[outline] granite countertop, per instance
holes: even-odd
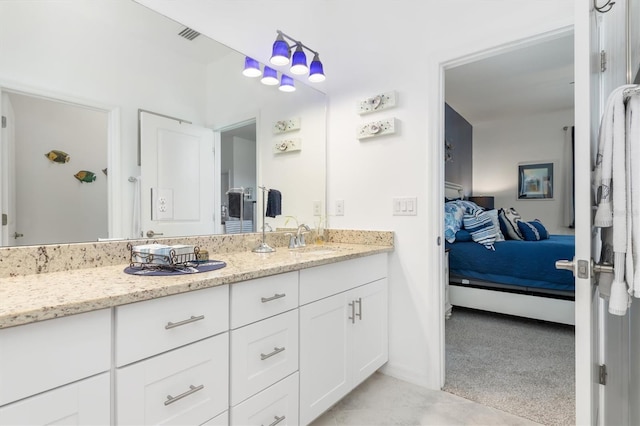
[[[274,253],[259,254],[248,251],[209,254],[211,259],[226,262],[226,267],[213,271],[194,274],[167,276],[138,276],[124,273],[127,264],[123,264],[2,278],[0,282],[0,329],[129,303],[272,275],[379,253],[392,252],[393,245],[329,243],[321,246],[312,246],[294,250],[278,247]]]

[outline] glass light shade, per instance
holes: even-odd
[[[292,92],[296,90],[293,78],[289,76],[283,74],[281,80],[281,84],[279,88],[279,90],[280,90],[284,92]]]
[[[277,75],[277,71],[271,67],[265,66],[264,68],[263,77],[261,80],[262,83],[266,85],[277,85],[279,82]]]
[[[319,61],[319,57],[316,53],[310,65],[310,74],[308,80],[315,83],[324,81],[326,78],[324,74],[323,68],[323,64]]]
[[[309,69],[308,69],[306,60],[306,56],[301,46],[298,45],[293,55],[292,60],[292,65],[290,69],[291,73],[298,75],[302,75],[307,73]]]
[[[286,65],[289,63],[290,50],[289,46],[280,33],[273,45],[272,51],[272,55],[270,59],[270,62],[275,65],[281,66]]]
[[[242,72],[244,76],[251,77],[257,77],[261,75],[262,73],[260,70],[260,66],[257,60],[247,57],[245,59],[245,64],[243,72]]]

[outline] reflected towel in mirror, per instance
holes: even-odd
[[[230,192],[228,195],[228,213],[229,217],[240,218],[241,214],[241,198],[242,194],[238,193]]]
[[[281,192],[274,189],[270,189],[268,194],[266,212],[266,216],[274,218],[278,215],[281,215]]]

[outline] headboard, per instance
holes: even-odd
[[[445,182],[445,198],[452,199],[463,199],[464,197],[464,193],[462,185],[457,184],[450,182]]]

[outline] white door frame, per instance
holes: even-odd
[[[444,252],[442,240],[444,233],[444,160],[444,144],[436,141],[444,141],[444,80],[445,70],[530,45],[565,36],[570,33],[574,32],[574,27],[570,25],[564,27],[477,52],[433,61],[430,69],[434,74],[431,78],[431,83],[429,87],[429,110],[435,112],[432,117],[435,121],[430,122],[429,129],[429,140],[434,142],[428,146],[430,177],[430,184],[427,188],[432,197],[434,207],[433,218],[429,221],[430,235],[434,236],[433,241],[435,245],[434,252],[438,254],[428,261],[432,272],[430,281],[441,283],[438,290],[440,297],[438,306],[439,312],[439,331],[437,353],[432,353],[433,359],[439,361],[440,379],[440,387],[444,387],[445,373],[445,356],[444,275],[445,265]],[[577,384],[581,387],[576,389],[576,408],[578,424],[593,424],[590,411],[584,404],[591,404],[592,375],[578,378]],[[577,354],[576,363],[583,362],[582,354]],[[591,344],[591,336],[586,340]]]
[[[108,207],[108,237],[125,237],[129,234],[122,233],[123,229],[122,212],[122,185],[121,144],[120,129],[121,125],[120,116],[120,108],[104,104],[100,102],[74,97],[40,88],[23,85],[17,83],[0,81],[0,94],[4,92],[45,99],[55,102],[71,104],[78,107],[101,111],[106,113],[108,122],[107,137],[107,144],[108,148],[107,159],[108,170],[107,181]]]

